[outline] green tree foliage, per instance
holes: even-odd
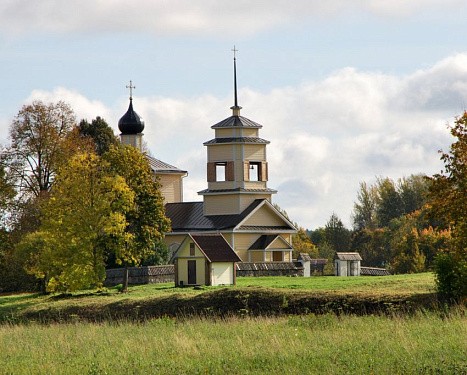
[[[396,219],[404,214],[404,204],[402,199],[400,195],[396,189],[396,186],[392,179],[387,178],[382,179],[378,179],[377,185],[378,195],[378,202],[376,210],[376,214],[379,227],[387,227],[392,219]]]
[[[24,263],[23,259],[14,251],[14,242],[12,234],[5,229],[0,228],[0,293],[4,292],[27,291],[35,290],[37,286],[37,283],[34,277],[26,273],[23,267]]]
[[[36,196],[49,191],[60,162],[68,150],[61,145],[75,124],[75,115],[69,106],[63,102],[45,104],[40,101],[35,101],[31,104],[23,106],[12,122],[10,129],[11,145],[3,151],[1,161],[11,178],[15,182],[17,190],[28,197]]]
[[[448,249],[443,253],[437,256],[435,263],[435,270],[437,278],[438,291],[442,297],[448,299],[460,300],[465,298],[467,294],[467,111],[457,119],[454,125],[450,130],[452,135],[456,140],[451,144],[449,152],[443,153],[441,157],[445,166],[444,173],[432,176],[432,184],[429,192],[431,215],[442,220],[445,228],[451,228],[452,240]]]
[[[89,123],[86,119],[81,120],[78,126],[78,131],[81,136],[87,138],[92,139],[95,151],[98,155],[102,155],[108,151],[111,146],[116,146],[118,142],[117,138],[116,138],[112,129],[105,120],[98,116]]]
[[[325,226],[324,231],[325,242],[326,242],[333,248],[335,252],[347,252],[350,247],[351,234],[349,230],[345,226],[335,213],[333,213],[328,221]]]
[[[313,258],[318,258],[318,248],[316,247],[308,236],[304,228],[300,226],[297,233],[292,237],[293,249],[293,258],[296,259],[300,253],[304,253],[309,254]]]
[[[117,255],[117,263],[128,265],[137,265],[142,260],[150,258],[157,264],[165,263],[168,254],[167,249],[162,243],[164,234],[170,230],[170,221],[165,215],[164,203],[160,188],[160,184],[154,176],[146,157],[134,147],[121,145],[117,147],[111,147],[103,157],[109,164],[112,171],[123,177],[127,184],[134,193],[134,206],[126,214],[127,226],[126,231],[132,235],[134,239],[126,250],[122,249],[122,253]]]
[[[424,175],[412,175],[395,182],[388,178],[378,178],[375,184],[369,186],[365,183],[361,183],[352,215],[354,231],[351,248],[362,255],[364,265],[379,267],[391,267],[394,272],[416,272],[421,271],[432,265],[433,255],[440,249],[432,246],[441,246],[442,240],[430,241],[423,231],[430,229],[430,222],[426,219],[425,208],[430,181]],[[414,238],[416,243],[412,242]]]
[[[4,166],[0,165],[0,229],[4,225],[8,209],[10,206],[16,194],[14,188],[7,178]]]
[[[369,229],[371,230],[376,228],[377,226],[376,210],[377,204],[378,192],[376,186],[368,186],[365,181],[360,184],[360,190],[357,196],[357,202],[354,203],[354,210],[352,216],[353,222],[353,226],[355,230]]]
[[[389,231],[384,228],[378,228],[374,229],[364,229],[354,232],[352,236],[351,247],[351,251],[355,252],[359,252],[363,260],[363,264],[366,266],[375,267],[386,267],[391,259],[391,248],[389,242]]]
[[[42,208],[43,219],[39,230],[27,235],[17,248],[28,260],[28,270],[37,277],[44,280],[47,291],[64,290],[71,291],[83,288],[101,286],[105,276],[105,253],[111,251],[117,254],[117,258],[128,257],[128,254],[121,254],[121,248],[126,249],[133,239],[133,235],[127,232],[126,213],[134,207],[134,193],[128,186],[123,177],[110,173],[109,165],[94,154],[77,154],[61,169],[57,177],[49,199]]]

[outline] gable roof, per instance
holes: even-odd
[[[292,249],[292,246],[284,240],[281,236],[277,235],[262,235],[250,246],[249,250],[264,250],[268,248],[271,244],[277,240],[283,243],[284,244],[284,248],[291,249]]]
[[[204,253],[209,262],[241,262],[241,260],[229,244],[221,234],[217,234],[205,235],[198,234],[196,235],[190,235],[190,236],[198,246],[200,250]]]
[[[362,259],[358,252],[337,252],[336,255],[336,259],[347,261],[361,261]]]
[[[221,215],[216,215],[204,216],[203,202],[190,202],[168,203],[165,205],[166,215],[171,221],[172,225],[172,232],[208,231],[229,229],[238,230],[295,230],[295,227],[265,199],[255,199],[241,214]],[[279,215],[283,218],[286,225],[282,226],[242,226],[242,223],[246,220],[258,209],[264,205],[268,205]]]

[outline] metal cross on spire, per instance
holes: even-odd
[[[132,85],[132,80],[130,80],[130,85],[128,86],[127,84],[126,89],[127,87],[130,91],[130,100],[132,100],[132,90],[136,88],[136,87]]]

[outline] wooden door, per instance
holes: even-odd
[[[273,261],[282,262],[283,260],[283,252],[279,251],[274,251],[273,254]]]
[[[196,260],[188,260],[188,284],[191,285],[195,285],[196,283],[197,276],[196,275]]]

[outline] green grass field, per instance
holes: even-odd
[[[336,316],[332,314],[267,318],[189,319],[162,318],[140,323],[127,322],[96,324],[83,323],[42,325],[0,325],[0,361],[2,374],[208,374],[467,374],[466,353],[467,324],[464,311],[458,309],[446,317],[432,312],[406,316]]]
[[[238,285],[230,287],[174,288],[172,284],[156,284],[130,287],[130,293],[122,294],[113,288],[99,292],[86,291],[70,295],[55,295],[21,294],[0,296],[0,374],[299,374],[467,374],[467,328],[464,306],[447,311],[417,309],[409,314],[389,309],[383,314],[358,315],[325,313],[321,314],[299,313],[304,304],[329,303],[339,305],[362,301],[377,301],[384,305],[434,294],[433,274],[425,274],[378,277],[339,278],[335,277],[292,278],[285,277],[238,278]],[[204,314],[183,314],[151,318],[150,312],[158,311],[163,306],[176,309],[182,306],[200,309]],[[212,307],[235,305],[226,315],[212,314]],[[268,315],[269,308],[278,308],[279,315]],[[251,311],[263,312],[252,316]]]

